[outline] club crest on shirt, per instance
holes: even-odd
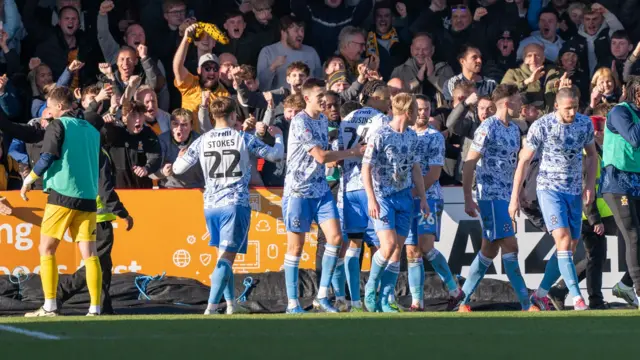
[[[305,130],[303,134],[303,137],[304,141],[311,141],[313,139],[313,135],[311,131],[309,130]]]

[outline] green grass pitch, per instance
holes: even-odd
[[[312,314],[297,316],[276,315],[162,316],[61,317],[35,320],[16,317],[0,318],[0,359],[76,359],[87,360],[166,359],[177,360],[200,359],[351,359],[434,359],[618,359],[636,357],[640,348],[640,310],[610,310],[606,311],[525,313],[521,312],[478,312],[467,314],[447,313],[357,314]],[[19,329],[55,336],[58,340],[45,340],[6,329]]]

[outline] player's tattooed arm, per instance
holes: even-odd
[[[468,215],[472,217],[476,217],[479,212],[479,208],[473,199],[472,191],[474,174],[477,163],[483,155],[481,153],[470,149],[468,152],[467,158],[464,162],[463,167],[463,189],[465,205],[465,211]]]
[[[425,189],[429,189],[430,188],[439,180],[442,169],[441,165],[434,166],[436,165],[430,165],[427,174],[426,173],[423,179],[425,188]]]
[[[418,195],[420,199],[420,210],[423,216],[428,216],[430,211],[429,207],[426,200],[426,190],[420,164],[418,162],[414,162],[412,170],[412,176],[415,188],[417,188],[419,192]]]
[[[520,193],[527,174],[527,170],[536,152],[527,146],[526,146],[520,151],[518,164],[515,172],[511,197],[508,211],[512,219],[514,219],[520,215]]]
[[[367,162],[363,162],[362,169],[362,179],[365,190],[368,200],[368,210],[369,216],[373,219],[379,219],[380,207],[377,201],[373,187],[371,167],[372,165]]]
[[[583,195],[584,204],[587,205],[591,204],[595,199],[595,185],[598,162],[599,160],[594,141],[589,144],[585,146],[585,150],[586,154],[585,158],[586,164],[586,170],[585,185]]]

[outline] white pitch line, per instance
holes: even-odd
[[[5,325],[0,325],[0,331],[4,331],[18,334],[43,340],[61,340],[62,338],[58,336],[49,334],[43,332],[26,330],[16,327]]]

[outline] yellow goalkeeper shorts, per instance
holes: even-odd
[[[60,240],[62,240],[67,229],[69,229],[70,235],[76,242],[89,241],[96,241],[96,212],[88,212],[70,209],[65,207],[50,204],[46,204],[41,227],[41,234]]]

